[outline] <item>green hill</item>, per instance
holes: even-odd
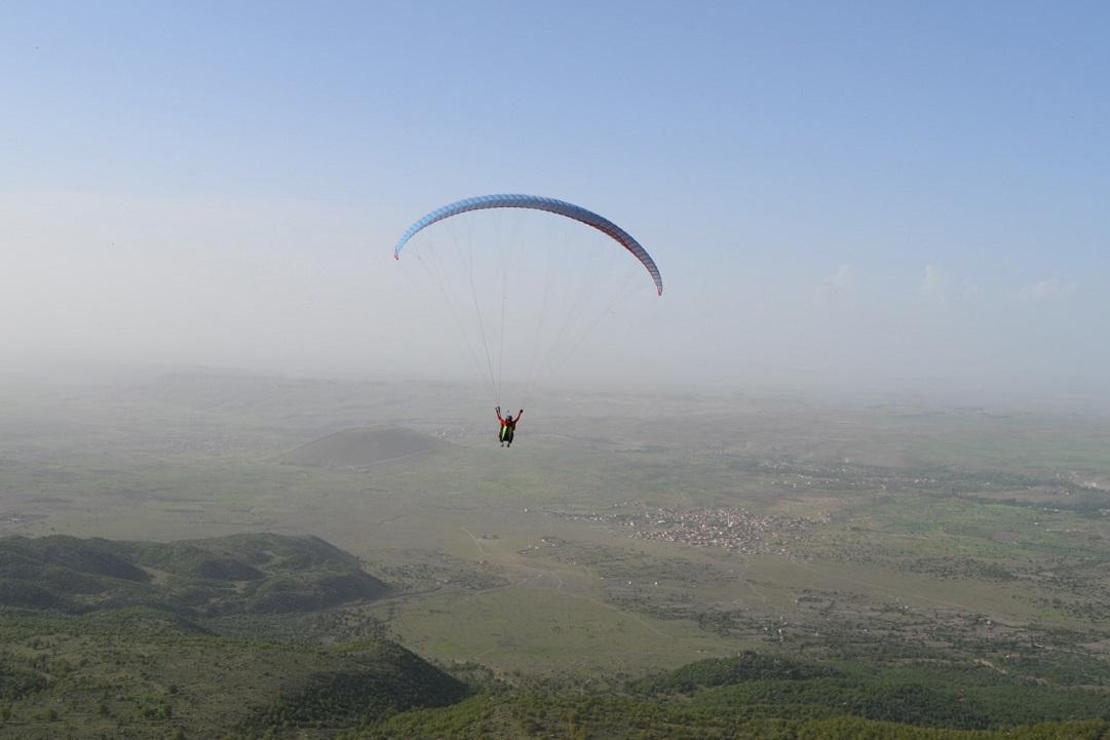
[[[352,735],[359,738],[526,737],[645,738],[900,738],[930,740],[1028,739],[1067,738],[1103,740],[1110,735],[1110,694],[1103,690],[1056,687],[1002,675],[985,667],[938,666],[923,662],[896,668],[843,663],[811,663],[776,655],[748,651],[733,657],[702,660],[665,673],[631,682],[627,687],[590,691],[572,685],[476,695],[449,707],[413,710],[391,717],[385,722]]]
[[[388,590],[387,585],[362,570],[356,558],[317,538],[253,534],[211,539],[162,543],[117,542],[59,536],[30,539],[16,537],[0,539],[0,607],[77,613],[134,606],[160,607],[190,618],[246,613],[260,614],[311,611],[378,598]]]
[[[231,734],[251,736],[279,728],[282,734],[323,733],[375,723],[401,710],[445,705],[465,697],[466,686],[383,636],[376,622],[363,614],[360,606],[386,592],[387,585],[362,571],[356,558],[319,539],[253,534],[169,543],[128,542],[62,537],[0,538],[0,736],[26,738],[81,737],[215,737]]]
[[[236,637],[208,632],[149,609],[129,609],[66,617],[8,617],[0,620],[0,737],[27,738],[86,737],[193,737],[258,736],[273,728],[281,736],[328,735],[336,730],[372,724],[405,709],[446,705],[466,696],[464,685],[398,645],[374,637],[334,647],[306,640],[273,640],[262,633],[254,637]]]

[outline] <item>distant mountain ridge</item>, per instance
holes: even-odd
[[[390,590],[387,584],[362,571],[357,558],[315,537],[293,537],[270,534],[245,534],[219,538],[161,543],[115,541],[58,536],[31,539],[19,537],[0,538],[0,608],[59,611],[77,614],[103,609],[143,606],[167,609],[185,617],[283,613],[318,610],[350,602],[374,600]]]

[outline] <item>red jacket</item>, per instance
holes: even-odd
[[[495,411],[501,427],[508,427],[515,430],[515,426],[519,421],[523,414],[523,409],[518,412],[518,416],[510,421],[502,417],[500,411]]]

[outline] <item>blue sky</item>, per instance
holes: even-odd
[[[489,192],[530,192],[566,198],[610,215],[648,245],[668,280],[667,308],[650,307],[663,343],[656,378],[720,382],[784,378],[811,385],[908,384],[925,377],[980,387],[1000,376],[1017,391],[1106,390],[1110,240],[1110,7],[1103,3],[689,3],[653,2],[201,3],[6,3],[0,28],[0,213],[7,221],[5,325],[25,355],[105,352],[133,360],[145,345],[167,361],[294,365],[290,354],[306,348],[327,367],[376,367],[367,357],[346,351],[339,330],[326,346],[313,346],[313,322],[384,310],[371,295],[361,306],[357,276],[385,303],[399,294],[372,257],[419,215],[449,200]],[[263,352],[235,354],[233,338],[210,336],[161,303],[175,274],[179,305],[194,287],[203,295],[209,267],[246,298],[234,326],[243,332],[266,295],[301,334]],[[131,319],[138,311],[188,330],[193,342],[146,341],[159,324]],[[308,317],[276,298],[300,291],[332,306]],[[369,337],[394,358],[405,354],[405,337],[384,331]],[[119,299],[83,293],[81,276],[99,275]],[[277,295],[250,292],[260,270],[273,272]]]

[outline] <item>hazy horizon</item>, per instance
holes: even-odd
[[[1101,284],[1110,267],[1108,49],[1101,41],[1110,15],[1100,4],[870,7],[612,4],[555,10],[500,4],[276,6],[268,9],[107,4],[13,6],[0,33],[0,60],[13,72],[0,86],[6,147],[0,154],[0,327],[4,367],[36,373],[41,366],[212,367],[282,375],[474,379],[474,369],[439,305],[414,297],[412,274],[392,260],[391,247],[410,222],[447,201],[492,192],[525,192],[564,198],[606,214],[637,237],[659,262],[667,291],[627,301],[556,381],[597,387],[791,389],[822,395],[897,393],[992,402],[1110,406],[1110,295]]]

